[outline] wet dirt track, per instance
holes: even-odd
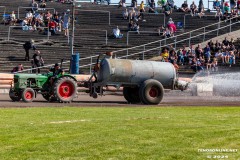
[[[54,103],[48,102],[39,95],[37,97],[32,103],[26,103],[21,101],[19,102],[12,102],[8,95],[9,94],[0,94],[0,106],[1,108],[10,107],[62,107],[66,106],[79,107],[118,107],[116,106],[125,107],[132,107],[136,106],[143,107],[147,105],[140,104],[136,105],[137,104],[128,104],[122,95],[106,95],[102,97],[95,99],[86,94],[84,94],[78,95],[78,99],[76,97],[72,103]],[[161,107],[165,107],[186,106],[240,106],[240,98],[238,97],[217,97],[213,96],[207,97],[202,97],[192,96],[188,94],[181,93],[181,94],[176,93],[172,94],[171,92],[165,94],[163,99],[162,102],[157,106]]]

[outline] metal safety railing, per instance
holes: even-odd
[[[107,30],[103,30],[93,29],[75,29],[75,31],[94,31],[101,32],[105,32],[105,43],[107,46],[108,42],[108,34]],[[69,36],[71,35],[68,34],[68,45],[70,42],[70,37]],[[81,37],[77,38],[80,39],[81,39]],[[75,35],[75,37],[76,37],[76,36]]]
[[[108,13],[108,25],[111,25],[111,15],[110,11],[96,10],[85,10],[79,9],[75,9],[75,11],[84,12],[95,12],[104,13]]]
[[[7,39],[9,42],[11,35],[11,29],[14,28],[24,29],[22,28],[26,26],[9,26],[8,35]],[[36,29],[44,29],[42,30],[47,29],[46,37],[48,41],[49,39],[49,28],[47,27],[36,27]],[[24,33],[29,33],[27,32],[21,32]],[[25,30],[28,31],[30,30]]]
[[[167,40],[173,40],[174,38],[174,44],[175,43],[177,43],[177,41],[175,41],[175,39],[178,39],[178,37],[183,36],[189,36],[189,38],[190,40],[194,32],[198,34],[200,34],[201,30],[203,30],[203,35],[206,35],[205,33],[207,28],[211,28],[212,27],[217,26],[217,28],[220,28],[221,23],[227,24],[226,23],[228,22],[221,21],[204,27],[202,27],[198,29],[192,30],[192,31],[177,35],[173,37],[167,38],[160,40],[159,40],[145,44],[129,48],[115,51],[112,53],[116,54],[122,52],[127,52],[124,54],[128,55],[128,53],[132,50],[136,49],[137,48],[147,48],[147,46],[150,46],[154,44],[160,44],[160,48],[162,44],[166,43]],[[228,20],[230,24],[230,25],[229,28],[230,26],[229,32],[231,32],[231,27],[232,19],[235,19],[233,18],[232,18]],[[202,41],[205,41],[205,36],[204,37]],[[217,34],[216,36],[218,36]]]

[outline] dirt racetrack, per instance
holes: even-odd
[[[145,106],[147,105],[139,104],[128,104],[124,98],[121,94],[110,95],[106,95],[102,97],[98,97],[97,99],[94,99],[88,95],[81,93],[77,98],[76,97],[72,103],[56,103],[48,102],[39,95],[37,97],[32,103],[26,103],[21,101],[19,102],[12,102],[8,95],[9,94],[0,94],[0,106],[1,108],[10,107],[62,107],[66,106],[83,107],[89,106],[98,107],[114,107],[118,106],[123,107]],[[158,106],[161,107],[187,106],[240,106],[240,98],[238,97],[215,97],[217,96],[204,97],[192,96],[189,92],[171,91],[165,94],[162,101]]]

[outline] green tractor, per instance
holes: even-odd
[[[53,73],[47,73],[45,74],[15,74],[14,77],[14,84],[11,88],[9,92],[9,95],[12,100],[17,102],[21,100],[21,99],[25,102],[32,102],[34,98],[36,98],[37,94],[42,94],[43,98],[47,100],[47,101],[66,102],[70,102],[76,97],[77,91],[77,83],[76,78],[68,74],[61,74],[56,77],[55,77],[53,81],[51,81],[51,77],[53,77]]]

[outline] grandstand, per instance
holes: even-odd
[[[189,45],[189,35],[194,36],[201,34],[201,36],[195,38],[191,38],[191,44],[197,44],[215,37],[229,32],[229,31],[235,31],[240,29],[240,25],[235,25],[216,31],[204,35],[201,33],[210,31],[218,27],[230,24],[223,21],[219,24],[211,25],[220,21],[216,18],[213,13],[206,12],[206,16],[204,18],[192,17],[181,12],[174,11],[171,15],[167,17],[160,13],[159,14],[153,13],[154,14],[146,13],[145,16],[146,22],[139,21],[140,29],[140,34],[128,32],[128,20],[123,20],[122,15],[123,8],[119,8],[113,5],[98,5],[90,3],[82,3],[80,8],[76,8],[75,17],[76,15],[76,22],[74,52],[79,52],[81,58],[98,55],[100,53],[104,53],[107,51],[114,51],[118,57],[124,56],[128,54],[139,52],[153,48],[158,48],[151,51],[146,51],[144,58],[148,59],[158,55],[159,47],[159,42],[162,45],[172,43],[178,48],[183,45]],[[41,52],[45,62],[45,65],[60,62],[60,59],[69,60],[71,55],[69,38],[65,36],[63,32],[59,32],[55,35],[48,36],[41,33],[30,31],[24,31],[20,28],[14,27],[10,28],[8,24],[1,23],[0,28],[0,61],[0,72],[9,73],[13,67],[20,63],[27,69],[32,67],[31,66],[30,62],[24,60],[25,51],[24,51],[23,46],[24,42],[30,39],[34,39],[37,47]],[[5,6],[5,9],[0,7],[0,14],[9,14],[14,10],[20,19],[25,17],[26,11],[30,5],[30,0],[12,0],[11,3],[7,1],[1,1],[0,6]],[[174,22],[181,22],[184,26],[176,32],[177,39],[171,38],[160,41],[162,37],[158,36],[156,30],[160,25],[165,25],[170,17],[172,18]],[[72,8],[71,4],[62,4],[58,2],[48,2],[46,7],[62,13]],[[119,27],[124,35],[122,39],[115,39],[111,38],[112,29],[117,26]],[[132,47],[146,44],[154,41],[158,42],[147,46],[147,48],[141,47],[131,50],[123,50]],[[82,60],[80,65],[90,64],[90,59]],[[142,59],[142,56],[137,55],[130,58],[138,59]],[[187,40],[174,44],[174,41],[178,41],[183,39]],[[93,62],[97,59],[93,56],[92,60]],[[67,68],[70,64],[67,64],[63,67]],[[210,27],[202,28],[206,26]],[[33,50],[30,56],[32,56]],[[44,12],[45,10],[40,11]]]

